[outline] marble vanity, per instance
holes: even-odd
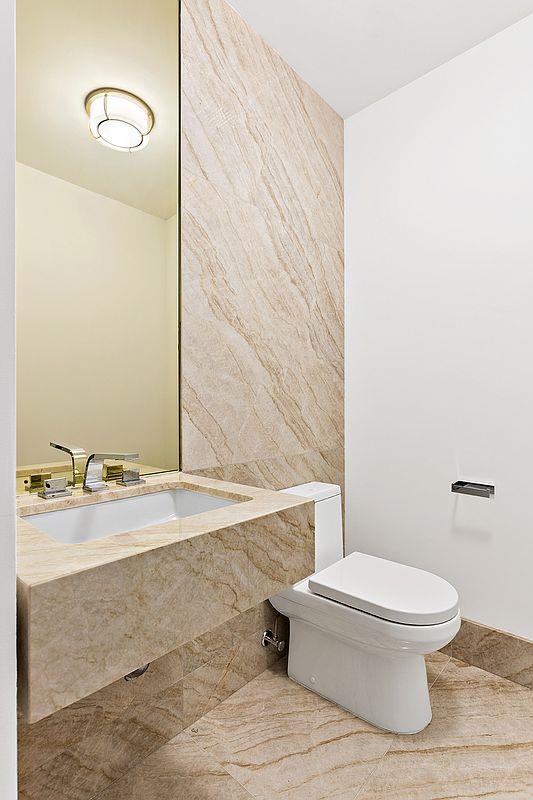
[[[18,504],[18,583],[20,708],[30,724],[56,712],[233,618],[312,572],[314,561],[314,503],[292,495],[175,472],[151,476],[140,486],[114,488],[93,496],[77,490],[72,497],[44,500],[34,495],[22,496]],[[177,511],[161,515],[159,502],[128,504],[128,515],[115,514],[118,502],[161,492],[167,499],[179,497],[182,491],[184,502],[173,501]],[[77,543],[69,543],[63,534],[68,525],[54,523],[54,511],[67,520],[66,508],[78,527],[90,524],[90,538],[77,534]],[[211,509],[185,516],[181,508],[195,510],[193,493],[207,498],[197,507]],[[95,505],[112,504],[109,515]],[[79,514],[83,508],[92,506],[95,514]],[[117,519],[128,519],[127,530],[119,522],[117,531]],[[97,529],[100,524],[107,526],[103,537]],[[150,513],[155,513],[158,520],[151,525]]]

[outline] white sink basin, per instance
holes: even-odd
[[[159,524],[228,506],[240,501],[223,498],[186,489],[172,489],[122,499],[31,515],[24,518],[38,529],[60,542],[73,544],[85,542],[128,531],[138,530],[155,524]]]

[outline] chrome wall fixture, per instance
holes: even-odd
[[[479,497],[489,498],[495,494],[495,485],[477,483],[469,481],[457,481],[451,484],[451,489],[452,493],[466,494]]]
[[[264,648],[271,646],[280,653],[284,652],[286,642],[277,638],[277,634],[273,633],[271,629],[266,629],[262,634],[261,640],[261,644]]]

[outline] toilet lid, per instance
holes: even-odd
[[[429,572],[361,553],[353,553],[309,578],[309,588],[313,593],[373,615],[390,621],[414,625],[431,625],[445,622],[453,618],[458,612],[458,595],[455,589],[445,580]]]

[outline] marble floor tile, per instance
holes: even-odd
[[[187,734],[181,734],[144,761],[124,778],[115,783],[99,796],[99,800],[251,800],[249,793],[223,769],[215,759],[195,744]]]
[[[58,755],[70,746],[77,745],[92,730],[100,726],[103,715],[100,708],[88,702],[80,701],[33,725],[28,725],[20,713],[18,721],[18,773],[19,779],[22,783],[27,775]]]
[[[361,800],[433,800],[479,798],[526,800],[533,798],[533,692],[452,658],[435,681],[431,691],[433,721],[426,730],[414,736],[395,736],[389,750],[357,797]]]
[[[282,798],[286,800],[351,800],[389,747],[392,737],[287,679],[285,662],[280,662],[234,694],[223,703],[189,728],[190,736],[211,755],[256,798],[263,800]]]
[[[97,800],[219,800],[435,800],[465,800],[473,798],[496,800],[531,800],[533,796],[533,693],[528,689],[439,653],[429,656],[426,661],[433,711],[433,722],[422,733],[412,736],[399,736],[381,731],[291,681],[286,674],[286,661],[278,662],[205,715],[98,796]]]

